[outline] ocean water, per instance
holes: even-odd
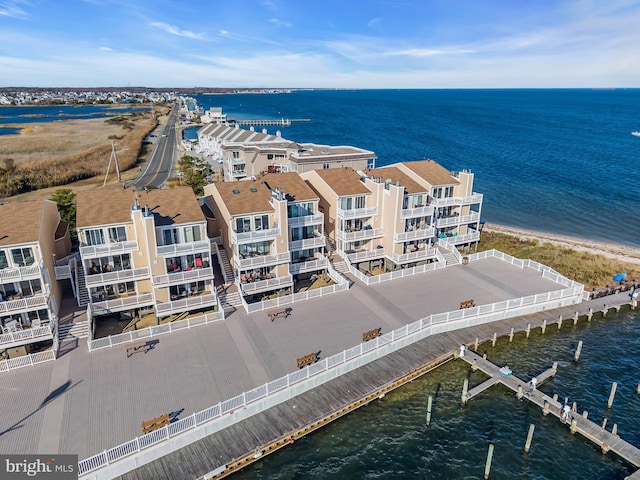
[[[495,447],[490,480],[622,480],[636,469],[612,453],[603,455],[597,447],[579,435],[574,435],[553,416],[544,417],[538,407],[516,399],[514,393],[501,386],[495,386],[474,399],[465,407],[459,406],[463,380],[469,378],[471,387],[487,379],[481,372],[471,373],[468,364],[458,360],[451,362],[342,418],[249,466],[232,477],[237,480],[350,479],[385,479],[474,480],[482,478],[489,443]],[[639,377],[640,338],[637,334],[640,313],[621,313],[591,323],[581,320],[576,327],[566,321],[560,331],[552,326],[543,337],[538,328],[527,340],[524,334],[516,335],[513,344],[503,337],[493,349],[489,343],[479,349],[497,364],[508,364],[517,376],[526,379],[550,367],[553,361],[560,362],[556,378],[543,384],[540,389],[550,395],[558,392],[559,398],[577,402],[579,413],[587,409],[590,418],[600,425],[606,417],[609,431],[616,422],[619,436],[640,447],[640,397],[636,392]],[[530,423],[536,426],[530,453],[524,454],[524,445]],[[611,383],[619,382],[612,410],[606,409]],[[426,426],[427,400],[430,394],[434,398],[431,426]],[[572,361],[579,340],[583,340],[584,345],[578,364]]]
[[[376,152],[379,167],[401,161],[431,158],[452,171],[470,169],[476,174],[475,191],[485,194],[482,215],[485,221],[534,230],[640,247],[640,224],[638,220],[640,183],[640,138],[629,133],[640,129],[640,89],[592,90],[583,89],[519,90],[345,90],[297,91],[287,94],[200,95],[196,98],[203,107],[221,106],[230,118],[243,119],[309,118],[311,122],[294,124],[290,127],[267,127],[270,134],[280,129],[284,137],[295,141],[357,146]]]
[[[78,106],[61,105],[57,106],[4,106],[0,107],[0,135],[18,133],[19,129],[10,129],[2,126],[5,124],[46,122],[58,120],[70,120],[94,118],[103,118],[114,115],[119,111],[135,111],[149,108],[140,106],[118,106],[115,110],[113,105],[86,105]]]

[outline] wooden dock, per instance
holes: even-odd
[[[266,126],[291,126],[292,123],[310,122],[310,119],[283,119],[253,119],[235,120],[233,119],[229,120],[229,124],[243,125]]]
[[[471,364],[472,368],[481,370],[491,378],[462,395],[464,403],[496,383],[501,383],[515,392],[520,398],[525,397],[531,402],[540,407],[545,415],[550,414],[561,420],[563,404],[535,388],[531,394],[528,387],[529,382],[512,375],[504,376],[500,374],[500,367],[471,351],[467,351],[461,359]],[[605,454],[610,450],[637,467],[640,467],[640,449],[630,444],[601,426],[596,424],[583,415],[572,411],[569,422],[565,422],[569,427],[572,433],[578,433],[599,446]],[[545,380],[555,375],[556,369],[555,363],[553,367],[536,376],[539,385]],[[629,478],[640,479],[640,470]]]

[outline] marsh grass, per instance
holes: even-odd
[[[579,251],[545,242],[539,242],[535,240],[520,239],[519,237],[501,233],[484,231],[477,251],[495,249],[522,259],[530,259],[548,266],[570,279],[585,285],[585,289],[589,290],[595,287],[601,287],[612,284],[612,277],[619,273],[626,273],[631,278],[640,278],[640,266],[635,264],[627,263],[606,257],[602,255]]]

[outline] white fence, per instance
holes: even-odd
[[[161,325],[154,326],[142,329],[92,340],[88,339],[87,343],[90,351],[106,348],[170,333],[177,331],[224,320],[224,312],[220,309],[214,313],[208,313]]]
[[[0,335],[0,348],[6,348],[3,344],[9,344],[18,343],[27,340],[41,339],[45,339],[52,338],[53,334],[49,325],[39,327],[35,327],[6,333]]]
[[[53,350],[47,350],[45,351],[27,355],[12,359],[7,359],[0,361],[0,372],[7,372],[19,368],[33,365],[49,361],[55,360],[55,354]]]
[[[582,285],[576,283],[574,287],[480,306],[432,315],[385,334],[370,341],[345,350],[338,354],[277,379],[196,413],[188,417],[79,462],[79,474],[87,479],[113,478],[177,449],[189,444],[331,380],[350,371],[434,334],[450,331],[582,302]],[[118,464],[113,463],[134,454],[140,455]],[[155,451],[143,451],[157,444],[164,444]],[[187,431],[179,440],[172,443],[172,438]],[[90,475],[85,474],[103,468],[101,472]]]
[[[352,265],[349,265],[349,272],[358,279],[367,285],[370,285],[380,283],[427,272],[443,268],[446,266],[444,261],[438,261],[427,264],[410,268],[401,269],[383,274],[368,276],[364,274]]]

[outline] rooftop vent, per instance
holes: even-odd
[[[233,192],[231,193],[235,194],[239,194],[240,192],[239,190],[235,189],[231,191]]]
[[[257,189],[255,188],[250,188],[250,191],[254,193],[258,192],[257,191]]]

